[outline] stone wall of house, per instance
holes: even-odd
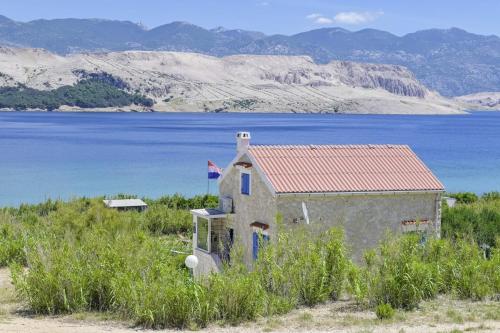
[[[269,189],[264,182],[258,175],[256,170],[252,167],[244,170],[250,173],[250,195],[245,195],[241,194],[240,182],[241,174],[239,167],[235,167],[222,179],[219,185],[219,196],[230,196],[233,200],[234,215],[228,217],[228,228],[234,228],[234,238],[236,247],[239,243],[243,248],[244,261],[251,265],[252,261],[252,240],[253,228],[249,225],[254,222],[260,222],[268,224],[272,227],[273,223],[276,219],[276,201]],[[250,162],[245,155],[240,161],[245,162]]]
[[[310,223],[309,227],[318,232],[322,232],[334,226],[341,227],[345,230],[346,242],[352,252],[354,259],[361,260],[364,250],[375,247],[387,232],[401,233],[418,229],[425,230],[434,235],[439,236],[440,226],[440,217],[441,193],[428,193],[411,194],[355,195],[300,196],[283,196],[277,198],[277,212],[283,216],[284,226],[291,227],[304,224],[302,202],[306,202]],[[429,220],[428,224],[408,224],[402,222]]]

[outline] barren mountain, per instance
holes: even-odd
[[[76,54],[61,56],[39,49],[0,48],[0,86],[12,86],[27,87],[42,90],[52,90],[63,86],[72,85],[85,78],[100,76],[113,77],[113,83],[121,89],[146,95],[155,101],[154,110],[163,111],[195,111],[288,112],[374,113],[411,114],[449,114],[462,112],[463,106],[458,102],[444,98],[419,83],[411,72],[401,66],[334,61],[323,65],[316,64],[311,58],[303,56],[253,56],[241,55],[218,58],[199,54],[151,51],[136,51]]]
[[[147,51],[162,51],[193,52],[216,56],[224,56],[242,54],[269,55],[309,55],[316,63],[328,63],[333,60],[402,65],[410,69],[423,84],[445,96],[457,96],[487,91],[500,91],[500,38],[494,35],[488,36],[473,34],[457,28],[424,30],[400,36],[384,31],[372,29],[353,31],[335,27],[312,30],[288,36],[284,35],[266,35],[262,33],[237,29],[228,30],[223,28],[207,29],[185,22],[173,22],[150,29],[132,22],[97,19],[43,19],[26,22],[15,21],[0,15],[0,45],[21,47],[42,48],[61,55],[86,52],[112,52],[138,50]]]

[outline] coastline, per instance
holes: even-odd
[[[40,109],[23,109],[0,108],[0,113],[10,113],[14,112],[33,113],[143,113],[188,114],[216,114],[220,113],[225,114],[314,114],[337,115],[406,115],[423,116],[427,115],[438,116],[451,116],[468,114],[472,112],[498,112],[500,109],[465,109],[454,112],[449,112],[445,113],[441,112],[430,113],[426,112],[414,112],[416,113],[400,112],[350,112],[342,111],[338,112],[332,111],[333,112],[323,111],[319,112],[307,111],[300,112],[294,111],[288,111],[270,110],[266,111],[260,110],[225,110],[221,111],[193,109],[194,110],[179,110],[165,109],[161,110],[154,108],[142,108],[126,107],[92,108],[66,107],[54,110]]]

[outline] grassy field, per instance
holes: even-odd
[[[221,274],[209,276],[204,281],[193,281],[183,263],[185,256],[177,252],[191,252],[192,221],[188,209],[218,205],[216,197],[198,197],[187,199],[176,196],[147,201],[150,207],[145,213],[116,211],[104,208],[101,199],[76,199],[69,202],[50,201],[37,205],[23,205],[18,208],[0,209],[0,265],[10,267],[15,290],[2,291],[6,304],[21,302],[25,310],[36,315],[66,315],[86,317],[90,313],[121,320],[148,328],[202,328],[214,323],[236,325],[247,322],[259,323],[262,330],[285,328],[279,321],[299,311],[304,324],[317,326],[315,310],[306,310],[321,305],[335,310],[344,304],[356,310],[342,314],[343,319],[331,319],[331,325],[338,326],[347,315],[366,317],[370,327],[380,322],[396,324],[423,312],[426,306],[442,308],[446,304],[468,304],[473,300],[497,313],[500,290],[500,252],[497,248],[500,240],[500,199],[497,194],[488,194],[481,198],[460,197],[457,207],[443,209],[443,239],[422,241],[420,236],[388,237],[378,248],[366,253],[364,265],[357,265],[350,261],[343,239],[342,230],[333,229],[319,238],[308,237],[308,229],[292,234],[282,230],[274,243],[263,248],[252,272],[238,260],[241,249],[235,245],[232,255],[233,261]],[[468,323],[467,314],[451,305],[441,316],[452,317],[453,310]],[[474,314],[478,322],[499,321],[499,317]],[[351,318],[360,328],[364,320]]]

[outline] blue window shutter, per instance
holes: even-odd
[[[256,260],[258,256],[259,242],[259,237],[257,233],[255,231],[253,234],[253,259]]]
[[[241,176],[241,193],[244,194],[249,195],[250,193],[250,175],[245,173],[242,173]]]

